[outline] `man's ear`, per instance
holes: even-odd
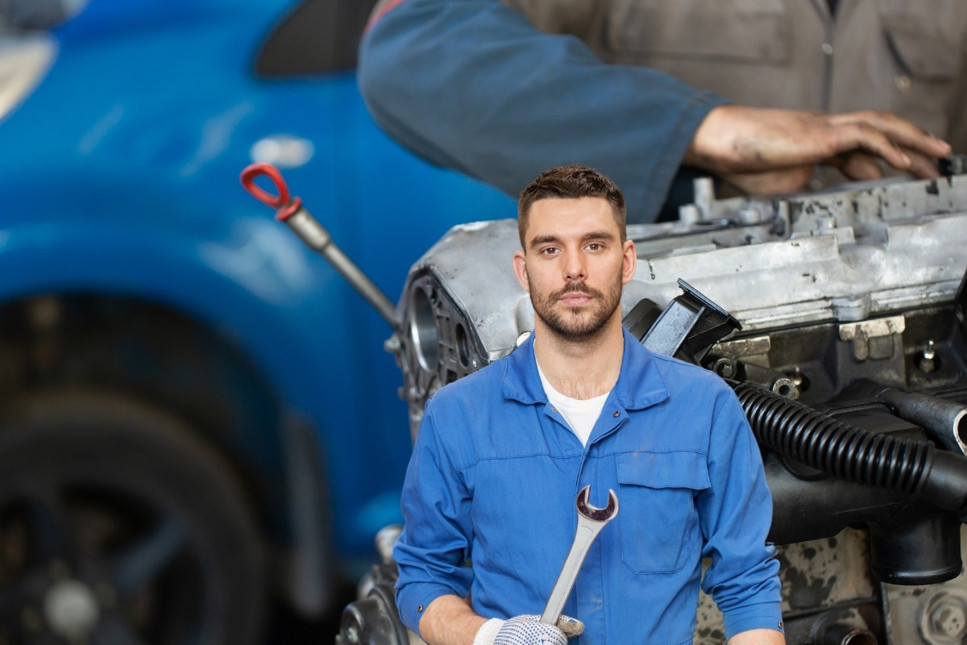
[[[633,240],[626,240],[624,244],[623,255],[622,280],[622,284],[626,284],[630,282],[635,275],[637,263],[637,256],[635,246]]]
[[[529,292],[529,284],[527,276],[526,262],[524,253],[520,250],[516,250],[513,256],[513,265],[515,274],[519,283],[525,292]]]

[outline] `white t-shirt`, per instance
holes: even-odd
[[[609,393],[583,400],[569,397],[555,390],[538,365],[538,370],[540,378],[549,401],[562,415],[574,433],[585,446],[600,414]]]

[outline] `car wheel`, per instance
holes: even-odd
[[[265,595],[263,552],[253,515],[245,503],[243,491],[227,461],[174,418],[147,405],[112,395],[76,392],[37,396],[0,416],[0,643],[25,644],[83,643],[93,645],[228,645],[257,643]]]

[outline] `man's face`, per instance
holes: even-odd
[[[514,270],[522,287],[529,292],[537,317],[550,331],[567,340],[580,341],[593,337],[615,318],[620,325],[619,307],[622,286],[633,278],[636,262],[636,255],[632,241],[621,242],[621,235],[610,204],[605,198],[585,197],[576,199],[555,198],[538,200],[532,205],[524,237],[525,249],[514,254]]]

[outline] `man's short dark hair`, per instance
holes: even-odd
[[[626,240],[626,203],[622,192],[611,179],[591,168],[580,164],[572,164],[546,169],[521,192],[518,201],[518,227],[521,246],[526,249],[524,236],[531,207],[538,200],[552,198],[568,198],[601,197],[607,200],[611,206],[621,234],[621,241]]]

